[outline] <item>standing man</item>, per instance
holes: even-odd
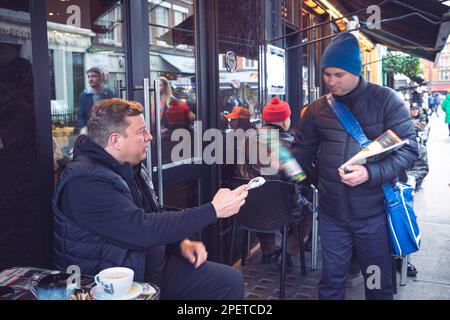
[[[324,81],[334,98],[345,103],[359,122],[367,137],[373,140],[390,128],[401,138],[409,140],[409,144],[381,160],[377,162],[349,167],[350,173],[346,174],[337,168],[360,150],[358,143],[345,130],[328,103],[326,96],[322,96],[310,105],[300,123],[293,146],[293,151],[302,167],[307,168],[318,153],[317,162],[319,174],[318,188],[320,193],[319,226],[323,257],[322,276],[319,286],[319,299],[345,299],[345,288],[354,246],[364,276],[366,287],[366,299],[393,299],[392,276],[392,258],[390,254],[387,219],[381,185],[391,181],[409,167],[417,157],[418,153],[414,127],[404,103],[393,90],[370,83],[361,77],[362,64],[358,39],[350,33],[343,33],[334,39],[326,49],[322,58],[322,69]]]
[[[79,105],[77,121],[77,129],[84,132],[84,130],[87,124],[87,120],[89,112],[93,105],[100,101],[104,99],[109,99],[114,97],[114,93],[103,83],[103,73],[100,68],[96,67],[91,67],[87,72],[88,82],[89,86],[80,94],[79,99]]]
[[[71,265],[80,266],[82,274],[93,275],[108,267],[127,267],[134,270],[135,281],[155,283],[161,288],[162,299],[199,300],[233,300],[243,298],[244,283],[241,273],[232,267],[207,261],[208,255],[202,242],[189,240],[188,237],[220,219],[229,217],[238,213],[248,194],[244,185],[232,191],[227,189],[219,190],[212,201],[198,208],[186,209],[182,211],[172,211],[160,207],[147,171],[141,164],[146,157],[152,135],[147,131],[142,107],[139,103],[117,99],[108,99],[97,103],[91,111],[88,122],[88,135],[79,136],[74,151],[74,159],[62,173],[55,192],[54,208],[55,230],[54,236],[55,264],[58,269],[64,271]]]

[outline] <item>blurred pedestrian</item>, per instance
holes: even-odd
[[[450,95],[449,93],[446,97],[446,98],[442,104],[442,110],[446,113],[445,122],[448,126],[449,130],[449,137],[450,135]]]

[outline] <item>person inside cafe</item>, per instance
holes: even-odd
[[[188,159],[192,157],[194,150],[194,124],[195,116],[187,104],[173,97],[169,103],[169,108],[165,111],[165,116],[167,120],[168,130],[161,134],[162,144],[165,152],[162,152],[162,159],[164,164],[167,163]],[[185,131],[183,133],[190,135],[190,139],[177,137],[176,132],[180,129]],[[181,155],[178,151],[173,155],[174,148],[183,150]],[[177,159],[174,158],[175,155]]]
[[[92,109],[87,122],[88,134],[79,136],[74,149],[74,159],[64,170],[55,190],[54,207],[54,247],[55,263],[58,270],[65,271],[69,265],[80,266],[82,274],[95,275],[106,268],[122,266],[134,269],[135,281],[152,283],[161,287],[161,299],[204,300],[230,300],[243,298],[244,284],[242,275],[237,269],[209,261],[205,246],[202,242],[190,240],[190,236],[222,218],[228,218],[238,213],[248,194],[244,185],[234,190],[220,189],[211,202],[197,208],[190,208],[179,211],[171,211],[160,206],[149,174],[141,162],[146,158],[148,145],[153,138],[146,128],[142,105],[136,102],[114,98],[98,102]]]
[[[245,131],[249,129],[254,128],[250,120],[251,116],[249,111],[247,108],[240,106],[236,106],[238,107],[234,107],[231,113],[224,115],[224,118],[230,121],[230,125],[232,129],[237,130],[237,129],[241,129]]]

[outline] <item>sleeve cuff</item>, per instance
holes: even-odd
[[[202,208],[206,211],[208,212],[207,217],[207,218],[210,223],[214,223],[218,220],[217,218],[217,214],[215,208],[212,203],[213,202],[210,202],[200,207]]]
[[[379,170],[378,166],[369,163],[365,165],[365,166],[368,172],[369,178],[369,179],[366,183],[370,186],[376,186],[380,184],[379,181],[379,173],[378,175]]]

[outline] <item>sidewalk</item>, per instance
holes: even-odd
[[[422,234],[422,246],[419,252],[411,256],[411,262],[416,266],[418,273],[416,278],[408,278],[406,286],[400,287],[396,299],[408,300],[413,299],[450,299],[450,171],[450,140],[448,127],[444,122],[442,110],[438,119],[434,114],[430,121],[431,130],[428,145],[428,151],[430,172],[424,181],[423,189],[415,195],[415,208]]]
[[[404,300],[419,299],[423,300],[440,299],[450,300],[450,159],[450,137],[441,112],[439,119],[434,114],[430,121],[431,130],[428,145],[428,152],[430,171],[423,184],[423,189],[415,195],[415,210],[418,217],[422,235],[422,246],[419,252],[412,255],[411,262],[416,266],[418,273],[416,278],[408,278],[405,286],[400,286],[400,276],[398,272],[398,294],[393,297],[397,300]],[[260,265],[260,252],[257,247],[248,259],[246,266],[241,267],[239,261],[235,266],[243,271],[246,287],[246,294],[245,299],[253,300],[254,299],[263,300],[278,299],[279,289],[279,271],[277,265]],[[286,277],[286,299],[290,300],[305,299],[317,299],[317,288],[320,277],[320,270],[310,271],[310,253],[306,255],[307,274],[305,277],[301,277],[298,268],[291,270]],[[364,287],[362,283],[352,288],[348,288],[346,292],[346,298],[350,300],[364,299]],[[319,252],[319,269],[320,267],[320,250]]]

